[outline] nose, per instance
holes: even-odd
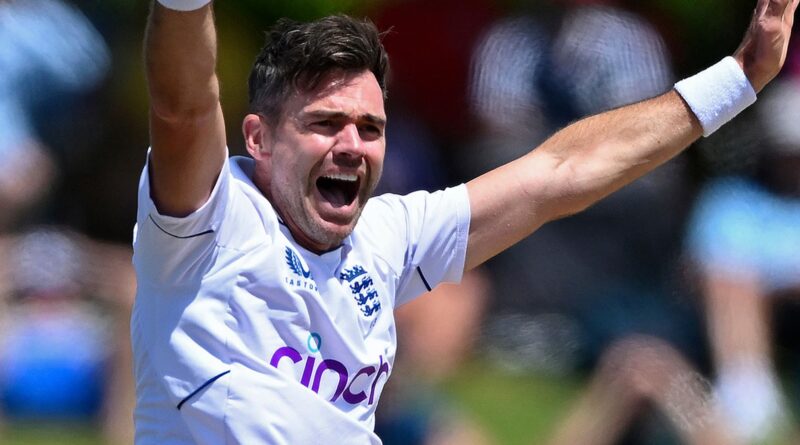
[[[333,149],[334,155],[341,158],[351,159],[359,161],[365,154],[365,147],[357,126],[355,123],[350,123],[346,125],[339,131],[336,143]]]

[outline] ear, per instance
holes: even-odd
[[[248,153],[256,160],[261,160],[270,155],[270,146],[266,143],[271,140],[269,133],[270,129],[268,125],[264,123],[259,115],[255,114],[248,114],[243,118],[242,129],[245,142]]]

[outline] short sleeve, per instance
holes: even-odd
[[[422,191],[403,196],[386,195],[372,199],[377,201],[370,211],[372,226],[383,232],[383,242],[379,242],[378,251],[389,257],[393,256],[392,252],[384,253],[393,246],[402,249],[402,264],[398,267],[400,271],[395,299],[395,307],[403,304],[443,282],[460,282],[464,269],[470,217],[469,199],[465,185],[431,193]]]
[[[148,161],[143,170],[139,185],[137,222],[134,231],[134,261],[140,281],[157,286],[161,284],[178,285],[199,274],[211,259],[216,245],[217,233],[224,217],[230,199],[231,177],[229,161],[227,156],[215,185],[207,202],[193,213],[184,217],[174,217],[161,214],[151,198],[149,171],[149,152]]]

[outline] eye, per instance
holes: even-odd
[[[314,132],[325,135],[331,135],[337,132],[341,124],[336,121],[332,119],[322,119],[313,121],[309,125],[309,129]]]
[[[371,124],[366,124],[358,127],[359,132],[364,140],[374,140],[379,138],[383,135],[383,130],[379,127],[375,125]]]

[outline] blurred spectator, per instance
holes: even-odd
[[[46,198],[52,191],[64,159],[74,159],[83,142],[56,138],[48,145],[40,135],[40,129],[61,120],[74,124],[79,111],[71,108],[72,100],[96,89],[109,69],[109,52],[103,40],[85,16],[73,6],[56,0],[0,0],[0,187],[0,345],[0,417],[12,421],[92,421],[102,419],[109,443],[132,443],[133,388],[127,327],[135,285],[129,249],[94,241],[58,226],[29,227],[31,221],[47,219],[33,213],[47,214]]]
[[[37,137],[33,116],[39,107],[44,107],[46,113],[54,115],[68,115],[68,110],[63,102],[67,94],[87,91],[100,81],[109,67],[109,53],[101,37],[85,17],[75,8],[56,0],[0,0],[0,107],[0,209],[0,231],[8,229],[46,194],[56,175],[53,154]],[[53,147],[67,151],[69,147]]]
[[[610,445],[617,444],[631,424],[646,409],[655,408],[663,414],[676,433],[681,443],[689,445],[727,445],[738,444],[719,416],[708,383],[685,359],[682,355],[666,342],[650,336],[633,335],[615,343],[604,354],[587,390],[548,443],[552,445],[572,445],[577,444]]]
[[[491,26],[476,48],[473,56],[470,89],[472,110],[482,125],[483,137],[488,139],[473,155],[475,166],[468,168],[476,173],[520,156],[548,136],[552,127],[545,102],[545,98],[537,83],[537,78],[545,69],[549,37],[540,22],[532,17],[522,16],[502,19]]]
[[[15,236],[3,236],[0,245],[0,275],[3,285],[0,291],[0,388],[0,415],[10,420],[62,421],[105,419],[111,443],[132,441],[130,420],[133,398],[127,349],[128,319],[135,289],[130,249],[93,241],[72,232],[52,227],[41,227]]]
[[[669,279],[675,263],[688,199],[683,161],[678,158],[577,215],[548,224],[487,264],[496,285],[495,315],[488,323],[490,353],[500,362],[527,363],[552,371],[564,371],[592,363],[610,342],[631,332],[642,332],[668,339],[683,350],[695,349],[700,335],[693,310],[672,299],[674,289]],[[510,17],[496,22],[482,38],[473,57],[471,95],[475,114],[480,118],[484,132],[468,154],[474,164],[466,177],[493,168],[521,155],[557,129],[577,118],[656,95],[671,88],[672,77],[668,54],[658,32],[641,18],[616,6],[614,1],[559,2],[561,10]]]
[[[487,163],[476,168],[481,169],[507,162],[526,152],[558,129],[579,118],[657,95],[672,85],[671,68],[663,41],[654,28],[638,16],[613,6],[613,1],[593,1],[575,2],[562,0],[547,11],[504,18],[493,24],[480,41],[473,55],[470,93],[473,110],[484,127],[485,135],[515,139],[517,144],[482,144],[479,159]]]
[[[754,178],[728,177],[714,180],[707,184],[698,199],[689,228],[687,250],[698,270],[701,290],[704,295],[716,375],[715,389],[730,423],[741,439],[758,443],[786,436],[790,415],[774,366],[773,351],[774,342],[771,310],[776,303],[789,310],[784,300],[797,298],[800,287],[800,131],[796,118],[800,110],[800,78],[791,78],[771,86],[758,104],[764,130],[758,172]]]

